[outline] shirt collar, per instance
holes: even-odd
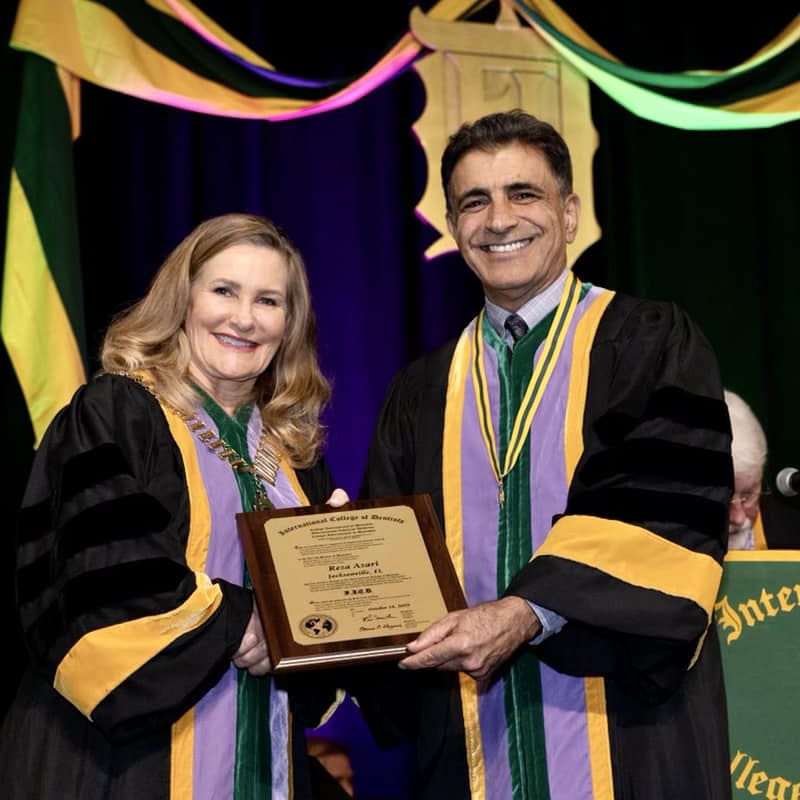
[[[528,326],[529,330],[534,327],[546,317],[558,304],[566,282],[569,270],[565,269],[553,283],[548,286],[545,290],[528,300],[516,313],[524,319]],[[487,319],[501,337],[506,338],[510,336],[505,329],[504,324],[507,316],[512,312],[485,299],[485,310]]]

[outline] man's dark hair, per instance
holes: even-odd
[[[452,210],[448,188],[451,176],[458,162],[469,152],[476,149],[488,152],[515,142],[535,148],[542,152],[558,182],[563,198],[572,192],[572,167],[570,153],[565,141],[552,125],[520,109],[488,114],[471,123],[464,123],[449,139],[441,160],[441,178],[448,213]]]

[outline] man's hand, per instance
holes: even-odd
[[[261,676],[271,672],[272,667],[262,626],[257,609],[254,604],[254,608],[238,649],[232,658],[233,663],[237,668],[246,669],[252,676]]]
[[[399,666],[404,669],[434,668],[451,671],[462,671],[479,681],[488,677],[522,645],[537,636],[541,630],[541,623],[527,602],[521,598],[511,596],[450,613],[432,624],[407,646],[410,655],[400,661]]]

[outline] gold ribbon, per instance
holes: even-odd
[[[474,330],[474,358],[472,368],[472,376],[482,434],[491,466],[498,485],[499,500],[501,507],[505,501],[504,480],[516,464],[529,432],[531,424],[565,340],[580,297],[580,282],[570,270],[551,326],[544,343],[541,357],[535,366],[515,419],[501,472],[491,415],[491,410],[484,364],[484,345],[482,331],[484,309],[479,313]]]

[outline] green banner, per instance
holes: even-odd
[[[800,711],[800,550],[733,552],[726,558],[719,598],[715,606],[715,618],[721,643],[728,704],[731,757],[731,776],[734,798],[764,797],[773,800],[800,800],[800,743],[796,732]]]

